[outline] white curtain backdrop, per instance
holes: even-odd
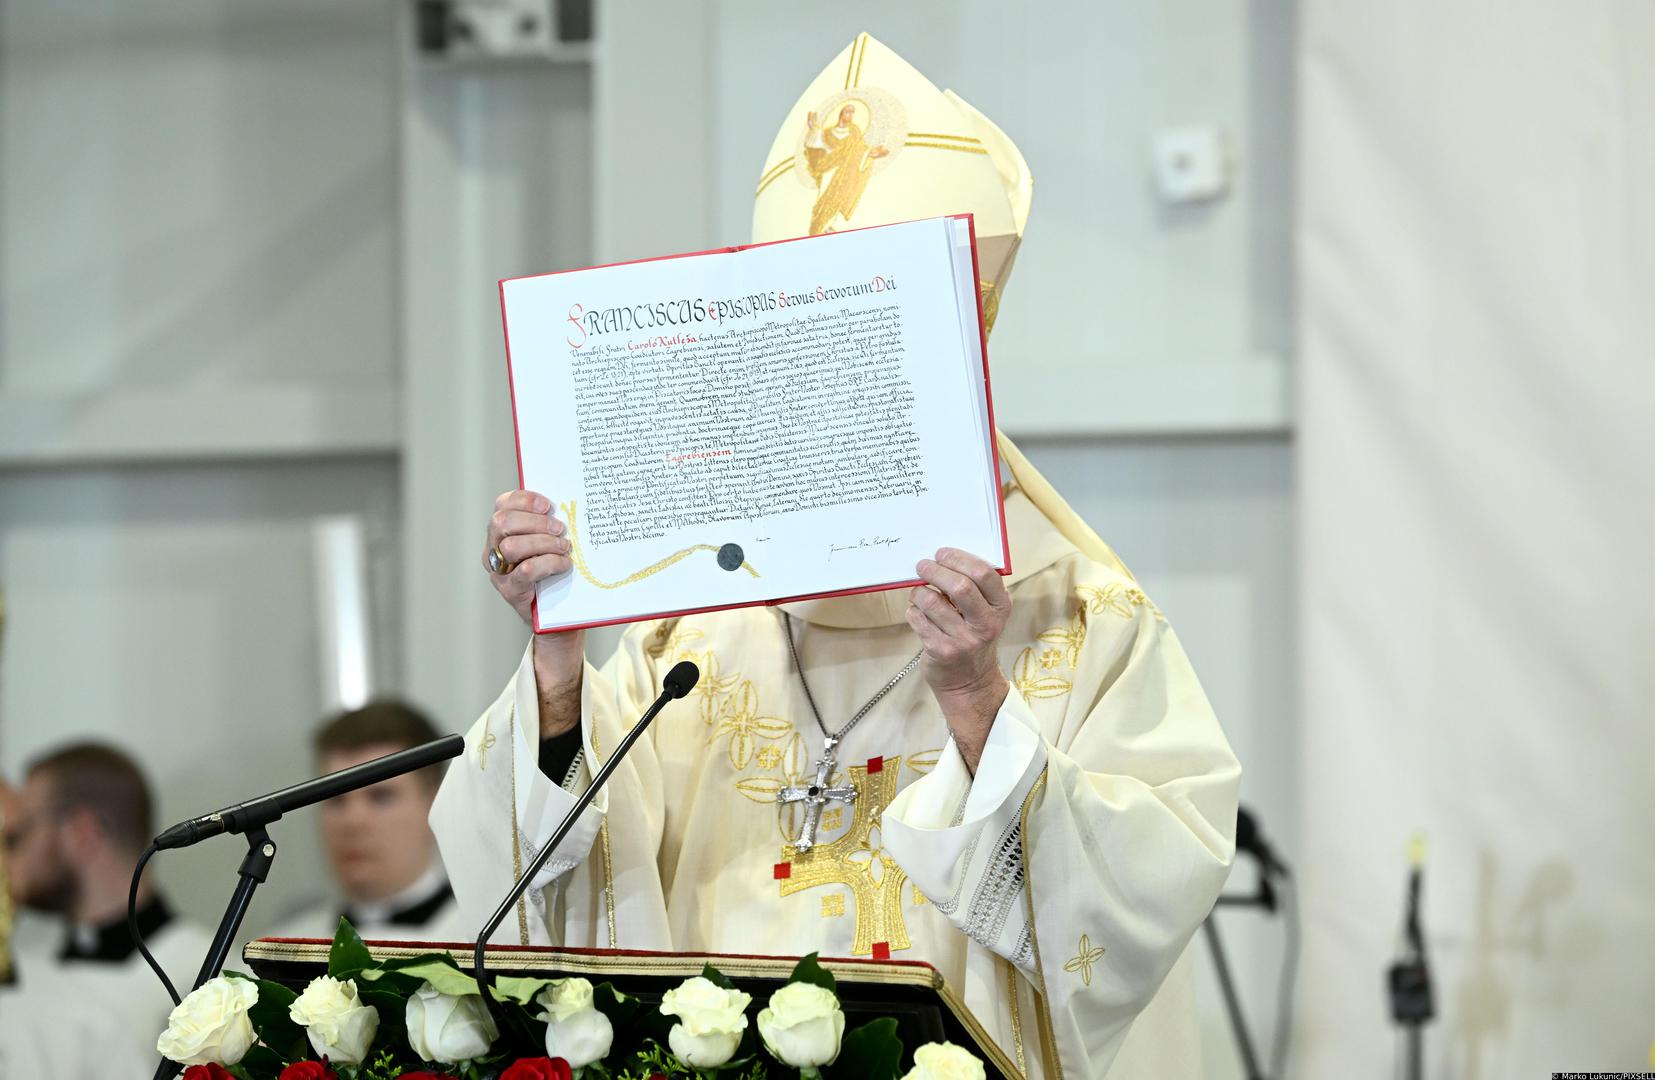
[[[1302,883],[1307,917],[1296,1076],[1391,1076],[1396,1051],[1382,975],[1399,942],[1409,833],[1420,827],[1430,837],[1424,913],[1437,979],[1439,1020],[1428,1029],[1428,1077],[1543,1077],[1553,1070],[1648,1068],[1655,1028],[1655,347],[1655,4],[1645,0],[1303,0],[1300,47],[1299,394]]]

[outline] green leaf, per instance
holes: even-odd
[[[254,1045],[239,1062],[238,1068],[245,1071],[246,1076],[254,1077],[275,1076],[279,1074],[287,1063],[283,1056],[267,1046]]]
[[[458,969],[458,962],[448,953],[435,951],[386,961],[376,966],[384,971],[391,972],[403,970],[412,967],[417,967],[432,963],[440,963]]]
[[[258,998],[249,1011],[249,1019],[260,1040],[286,1061],[304,1056],[308,1049],[304,1028],[292,1021],[288,1010],[298,996],[293,990],[282,984],[258,979],[237,971],[224,971],[224,977],[255,983],[258,989]]]
[[[728,990],[736,989],[733,982],[709,963],[704,965],[701,975],[709,981],[722,988]]]
[[[527,1007],[532,1005],[536,996],[544,989],[559,980],[543,978],[508,976],[494,978],[493,987],[493,995],[496,1000],[511,1002]]]
[[[847,1033],[842,1041],[840,1054],[827,1074],[832,1077],[860,1080],[898,1080],[904,1046],[897,1034],[897,1022],[894,1018],[884,1017],[869,1022]]]
[[[329,952],[328,974],[337,979],[351,977],[373,965],[373,957],[348,919],[341,917],[339,926]]]
[[[407,996],[381,989],[359,987],[358,996],[362,1004],[374,1007],[378,1013],[379,1021],[376,1046],[391,1044],[402,1045],[406,1039],[406,1012]]]
[[[604,982],[594,986],[593,997],[594,1007],[609,1019],[615,1032],[619,1033],[637,1016],[643,1004],[637,999],[617,990],[610,982]]]
[[[800,959],[789,977],[789,982],[798,982],[817,986],[836,994],[836,981],[833,975],[821,966],[814,952]]]
[[[445,955],[435,954],[428,957],[413,958],[405,962],[397,962],[394,971],[389,964],[383,968],[367,970],[361,973],[361,978],[369,982],[378,982],[391,975],[402,976],[424,983],[428,982],[440,993],[457,996],[480,994],[478,984],[473,977],[459,970],[452,959]]]

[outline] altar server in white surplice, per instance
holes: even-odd
[[[920,959],[936,966],[1027,1076],[1176,1078],[1200,1076],[1188,940],[1211,907],[1231,864],[1239,769],[1171,627],[1125,567],[1003,436],[1000,445],[1014,574],[1003,580],[975,555],[945,548],[916,568],[931,587],[634,624],[602,669],[585,662],[580,633],[537,636],[509,685],[469,733],[466,756],[451,769],[432,815],[466,920],[479,924],[658,690],[672,664],[690,657],[703,672],[691,697],[670,706],[618,770],[496,940],[639,948]],[[754,241],[962,212],[975,213],[986,315],[993,320],[1030,204],[1030,177],[1012,142],[977,112],[863,34],[804,92],[777,137],[758,184]],[[519,566],[493,583],[526,619],[533,581],[571,570],[564,523],[548,512],[558,492],[502,495],[484,548]],[[780,796],[818,782],[857,792],[808,811]],[[1015,357],[1000,359],[1001,378],[1015,372]]]
[[[160,1061],[155,1047],[173,1003],[140,954],[127,922],[127,900],[133,868],[153,833],[151,791],[131,757],[112,747],[87,743],[64,746],[33,762],[5,824],[9,876],[20,905],[31,914],[16,953],[16,982],[0,993],[0,1061],[24,1061],[37,1051],[46,1053],[52,1068],[42,1076],[86,1076],[85,1063],[103,1061],[110,1069],[101,1075],[131,1075],[122,1062],[146,1062],[150,1070]],[[208,951],[212,934],[174,911],[146,874],[137,896],[136,921],[149,949],[177,987],[187,991]]]

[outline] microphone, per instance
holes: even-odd
[[[693,663],[686,660],[678,663],[670,670],[663,680],[664,691],[674,699],[678,699],[687,695],[699,680],[699,668]]]
[[[623,758],[668,701],[684,697],[697,683],[700,673],[694,662],[684,660],[675,665],[663,679],[663,691],[619,744],[531,862],[525,867],[509,892],[477,936],[474,954],[474,973],[486,1008],[493,1014],[495,1006],[488,991],[489,983],[485,963],[485,951],[487,943],[558,846],[572,829],[578,818],[609,779]]]
[[[286,813],[456,757],[464,751],[464,739],[455,733],[439,739],[273,792],[264,796],[175,824],[160,834],[153,843],[157,851],[186,847],[223,833],[242,833],[278,820]]]

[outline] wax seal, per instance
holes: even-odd
[[[734,571],[740,568],[744,561],[744,551],[737,543],[726,543],[718,550],[717,559],[719,566],[726,571]]]

